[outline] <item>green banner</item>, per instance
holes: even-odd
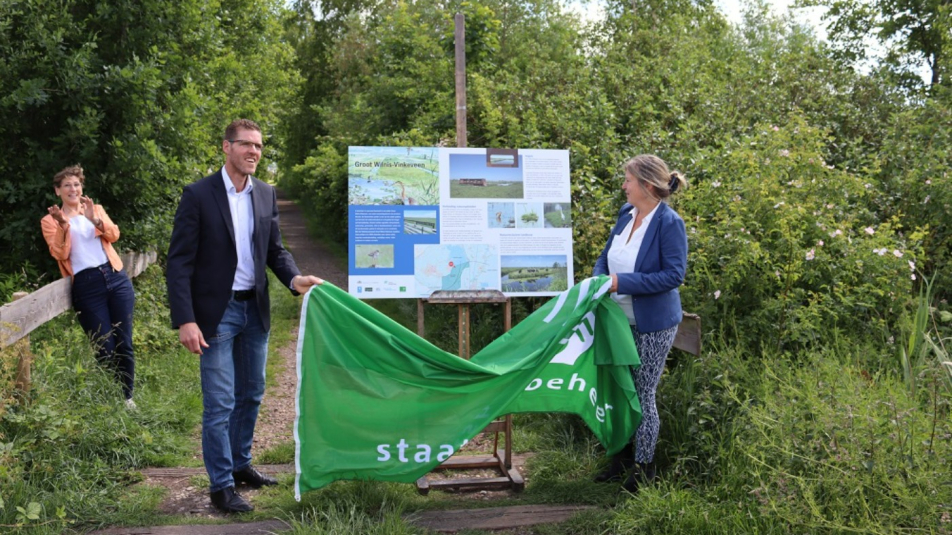
[[[622,448],[640,421],[641,410],[628,367],[640,365],[626,317],[609,296],[610,278],[603,276],[587,279],[553,299],[467,361],[436,347],[363,302],[329,283],[313,287],[304,298],[297,352],[298,391],[295,427],[296,455],[296,497],[339,479],[357,479],[414,482],[451,456],[496,417],[516,412],[565,412],[579,415],[611,454]]]

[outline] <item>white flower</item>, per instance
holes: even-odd
[[[720,290],[716,290],[714,293],[714,296],[715,300],[719,299],[720,295],[721,295],[721,291]]]
[[[928,178],[925,182],[926,185],[931,185],[931,180],[929,179]]]
[[[715,188],[720,186],[721,184],[721,182],[719,181],[715,181],[711,183],[711,186]]]
[[[910,274],[911,280],[916,280],[916,278],[917,278],[915,273]]]
[[[782,201],[776,204],[775,204],[773,208],[776,209],[785,204],[785,203],[786,202]]]
[[[815,257],[815,251],[816,250],[812,249],[806,253],[806,260],[808,260],[809,261],[814,259]]]
[[[872,227],[867,227],[863,230],[869,235],[873,235],[875,231]]]
[[[827,210],[828,209],[833,209],[835,205],[832,203],[830,203],[826,205]]]
[[[865,185],[864,183],[864,187],[867,189],[870,189],[872,187],[871,184],[867,183]]]
[[[901,251],[897,250],[893,250],[893,255],[897,257],[897,258],[901,258],[903,257],[903,253]]]
[[[886,248],[883,248],[879,249],[873,249],[873,252],[879,255],[879,256],[883,256],[887,252]]]
[[[836,229],[836,230],[832,232],[829,234],[831,238],[834,238],[842,234],[842,232],[840,229]]]
[[[931,197],[931,195],[927,195],[924,200],[923,203],[924,204],[928,203],[930,201]]]
[[[790,153],[789,150],[785,149],[783,149],[779,151],[780,156],[787,157],[788,157]]]
[[[776,132],[777,131],[779,131],[779,127],[775,126],[771,126],[772,130]]]
[[[910,260],[908,262],[910,269],[910,270],[914,271],[915,269],[915,265],[914,261]]]
[[[818,240],[817,244],[818,246],[822,246],[824,245],[824,241],[821,239],[822,240]]]

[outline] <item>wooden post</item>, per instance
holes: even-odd
[[[31,371],[33,356],[29,346],[29,337],[28,335],[15,342],[12,346],[14,351],[18,356],[17,372],[15,384],[15,391],[24,397],[31,389]],[[29,292],[15,292],[12,297],[13,302],[29,295]]]
[[[467,109],[466,102],[466,68],[465,45],[465,16],[461,13],[457,13],[454,18],[455,24],[455,59],[456,113],[457,145],[460,149],[467,147],[467,142],[466,113]]]

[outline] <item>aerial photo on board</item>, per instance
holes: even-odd
[[[438,149],[434,147],[350,147],[348,166],[348,202],[352,205],[410,205],[435,206],[439,204],[438,168]]]

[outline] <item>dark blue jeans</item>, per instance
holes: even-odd
[[[200,358],[201,382],[203,395],[202,444],[204,462],[210,479],[210,491],[215,492],[234,485],[232,473],[243,469],[251,464],[251,450],[258,412],[265,390],[265,369],[270,331],[265,330],[259,314],[256,300],[238,301],[231,299],[215,334],[206,338],[208,345]]]
[[[135,370],[133,343],[133,312],[135,297],[131,282],[124,270],[116,272],[110,264],[106,263],[99,267],[86,269],[74,275],[72,283],[72,303],[82,327],[97,349],[97,360],[104,366],[112,370],[121,385],[126,399],[131,399],[133,394]]]

